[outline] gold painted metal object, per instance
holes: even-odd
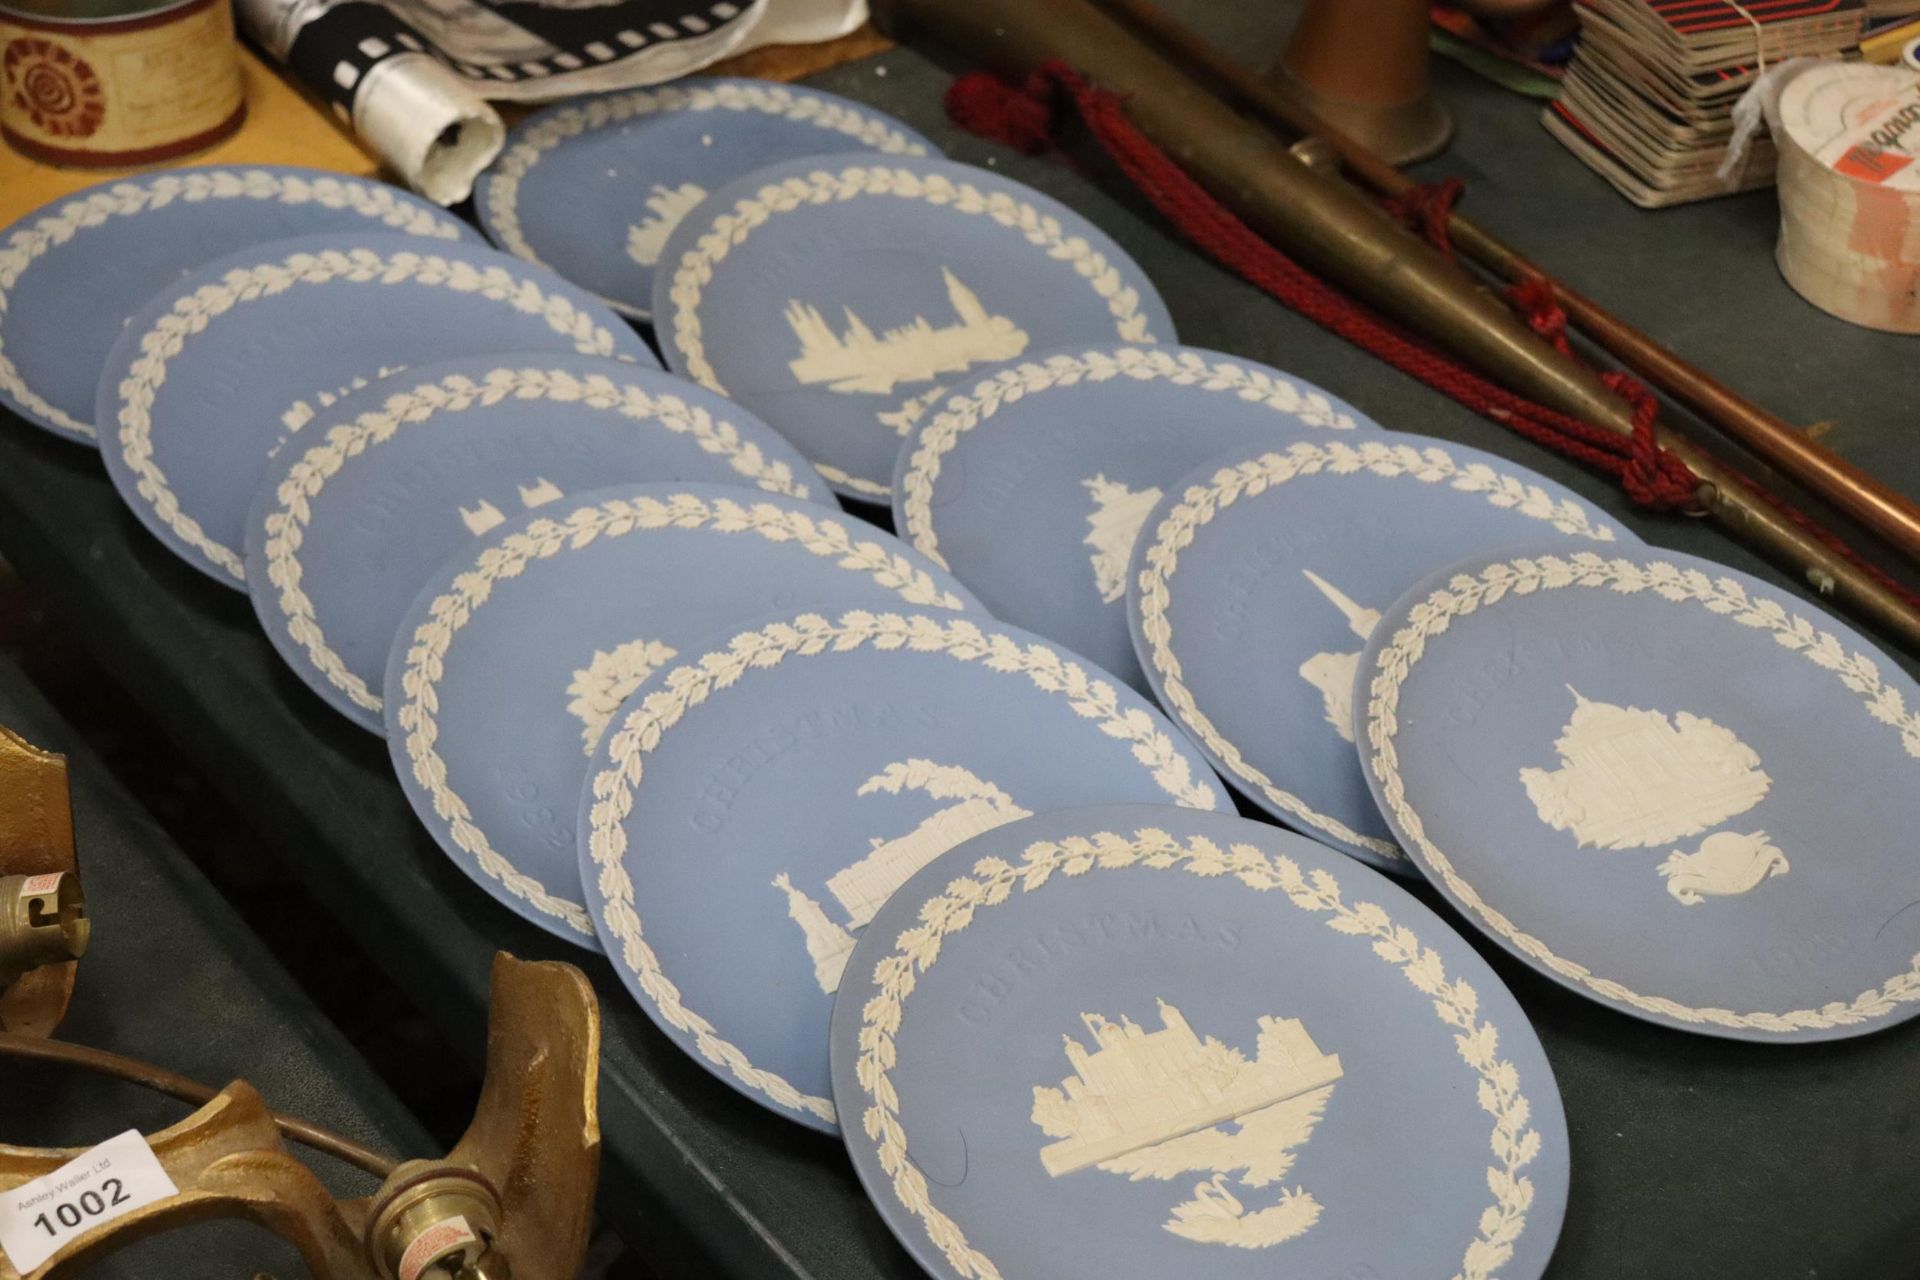
[[[444,1159],[407,1161],[391,1171],[379,1191],[364,1200],[335,1201],[318,1178],[283,1147],[274,1116],[251,1085],[235,1081],[186,1120],[148,1139],[178,1193],[83,1233],[26,1278],[41,1280],[80,1275],[88,1265],[124,1245],[170,1228],[220,1218],[249,1219],[294,1244],[317,1280],[573,1280],[584,1257],[596,1186],[600,1145],[597,1117],[599,1014],[591,988],[577,968],[557,962],[521,962],[501,952],[494,961],[486,1073],[474,1119],[459,1143]],[[0,1191],[51,1172],[81,1154],[78,1150],[43,1150],[0,1145]],[[2,1258],[0,1280],[23,1280]]]
[[[37,748],[0,726],[0,1031],[37,1036],[49,1035],[64,1015],[74,988],[78,960],[87,948],[91,928],[78,875],[65,757]]]

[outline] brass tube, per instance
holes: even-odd
[[[1338,180],[1313,173],[1274,132],[1238,114],[1086,0],[876,0],[874,18],[897,39],[917,29],[1001,74],[1019,77],[1050,60],[1061,59],[1100,84],[1125,94],[1127,114],[1142,131],[1251,227],[1302,262],[1528,398],[1621,435],[1632,433],[1632,411],[1591,370],[1558,354],[1496,296],[1431,247],[1408,235],[1366,196]],[[1753,497],[1704,452],[1662,429],[1658,438],[1699,475],[1701,505],[1764,555],[1792,569],[1822,594],[1920,653],[1920,613],[1865,571]]]
[[[1549,276],[1524,255],[1457,212],[1449,218],[1448,231],[1458,252],[1510,283],[1535,275],[1548,280],[1572,323],[1624,365],[1887,542],[1908,559],[1920,564],[1920,507],[1729,388],[1579,292]],[[1314,113],[1286,90],[1236,63],[1149,0],[1097,0],[1101,5],[1219,83],[1270,123],[1329,142],[1351,175],[1384,197],[1402,196],[1419,184]]]

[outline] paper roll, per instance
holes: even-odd
[[[261,46],[329,104],[334,113],[398,176],[421,195],[442,204],[454,204],[470,195],[474,179],[498,153],[505,135],[504,122],[482,95],[435,57],[423,37],[383,5],[355,0],[234,0],[240,23]]]
[[[1920,333],[1920,74],[1901,67],[1822,63],[1800,69],[1784,84],[1770,119],[1779,152],[1779,192],[1782,220],[1776,261],[1791,286],[1814,305],[1852,323],[1893,332]]]
[[[505,128],[498,113],[441,64],[425,53],[409,53],[379,61],[367,74],[368,85],[355,97],[351,119],[356,133],[420,194],[442,205],[452,205],[470,196],[475,178],[498,155],[504,141]]]
[[[499,151],[505,128],[488,100],[538,101],[658,83],[697,71],[724,57],[762,44],[812,42],[845,34],[865,20],[866,0],[525,0],[509,5],[487,0],[234,0],[239,17],[253,38],[328,104],[397,174],[426,197],[447,205],[466,198],[476,177]]]

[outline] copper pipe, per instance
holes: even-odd
[[[1436,341],[1462,360],[1529,398],[1623,436],[1633,432],[1632,411],[1591,369],[1567,359],[1537,335],[1495,294],[1424,242],[1410,236],[1370,199],[1341,181],[1316,174],[1272,131],[1236,112],[1085,0],[876,0],[873,15],[891,35],[917,28],[999,73],[1018,78],[1051,59],[1065,60],[1096,82],[1127,94],[1126,109],[1133,123],[1257,232],[1361,299]],[[1657,438],[1699,476],[1701,506],[1769,558],[1788,567],[1825,596],[1920,653],[1920,612],[1870,574],[1756,498],[1701,449],[1660,428]]]
[[[1549,276],[1520,253],[1457,212],[1449,219],[1449,233],[1459,252],[1509,283],[1536,275],[1548,280],[1572,322],[1600,347],[1775,468],[1871,531],[1910,560],[1920,564],[1920,507],[1740,395],[1569,286]],[[1206,40],[1148,0],[1096,0],[1165,49],[1218,82],[1270,123],[1329,142],[1354,177],[1383,196],[1398,197],[1417,187],[1415,181],[1318,116],[1281,87],[1236,64]]]
[[[204,1106],[220,1092],[199,1082],[155,1065],[94,1048],[0,1031],[0,1056],[55,1063],[79,1068],[146,1087],[195,1106]],[[399,1163],[345,1137],[295,1117],[273,1112],[271,1117],[282,1135],[385,1179]]]

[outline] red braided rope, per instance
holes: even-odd
[[[1388,212],[1410,226],[1450,258],[1455,257],[1448,224],[1454,207],[1465,191],[1465,184],[1456,178],[1411,188],[1403,196],[1382,202]],[[1804,513],[1790,502],[1737,469],[1727,465],[1728,474],[1744,488],[1830,550],[1864,570],[1874,580],[1910,605],[1920,606],[1920,595],[1866,559],[1842,538]],[[1566,337],[1568,319],[1550,280],[1532,270],[1505,291],[1505,296],[1539,334],[1570,359],[1579,359]],[[1634,406],[1637,431],[1644,414],[1649,433],[1657,413],[1657,403],[1645,387],[1622,374],[1606,374],[1607,384]]]
[[[1156,208],[1208,254],[1294,310],[1479,413],[1617,479],[1636,504],[1663,511],[1693,507],[1699,482],[1683,464],[1658,446],[1652,431],[1658,402],[1626,375],[1609,375],[1609,383],[1634,404],[1634,434],[1623,437],[1525,399],[1484,378],[1331,287],[1265,241],[1220,204],[1130,123],[1119,95],[1093,87],[1069,67],[1054,61],[1043,66],[1019,89],[982,72],[960,77],[949,90],[946,109],[959,126],[1032,152],[1050,145],[1057,125],[1056,103],[1069,100],[1111,159]],[[1436,200],[1421,218],[1426,225],[1444,227],[1446,209]]]

